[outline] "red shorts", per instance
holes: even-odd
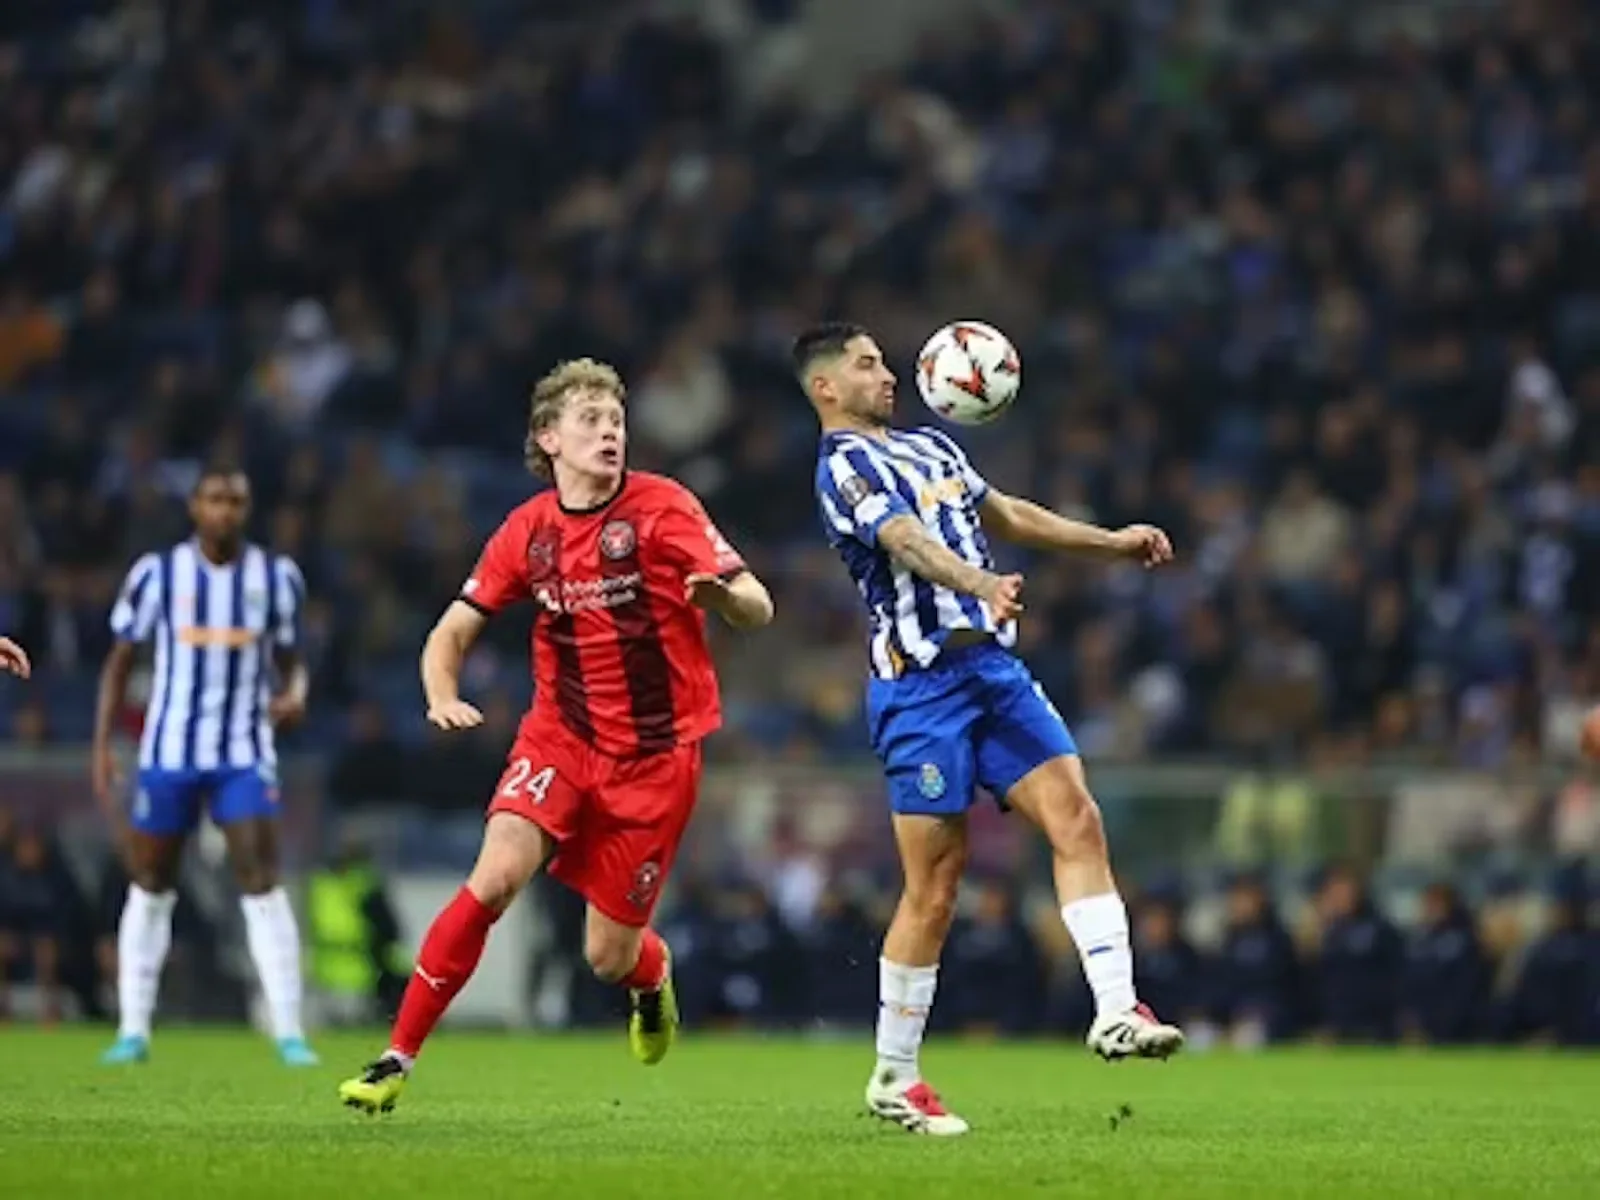
[[[599,912],[624,925],[642,928],[650,919],[696,802],[702,763],[701,745],[696,742],[637,759],[619,759],[601,753],[555,722],[520,730],[488,812],[511,812],[538,825],[558,843],[549,873],[579,893]]]

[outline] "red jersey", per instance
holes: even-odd
[[[689,574],[713,574],[729,578],[746,569],[742,559],[717,530],[697,497],[675,480],[644,472],[629,472],[611,500],[591,510],[567,510],[552,487],[511,512],[488,542],[459,598],[488,615],[530,598],[540,606],[533,630],[535,697],[524,725],[553,717],[602,753],[620,758],[655,753],[702,739],[721,725],[718,685],[706,641],[704,612],[685,597]]]

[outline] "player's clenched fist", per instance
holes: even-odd
[[[268,710],[269,720],[275,728],[288,728],[298,724],[306,715],[306,701],[304,696],[294,693],[284,693],[275,696],[270,700]]]
[[[994,618],[998,623],[1015,619],[1023,610],[1021,595],[1024,579],[1019,573],[1000,576],[992,576],[980,598],[988,604]]]
[[[471,704],[458,699],[430,707],[426,716],[429,723],[443,730],[455,730],[472,728],[483,724],[483,714]]]
[[[1135,524],[1123,528],[1115,534],[1118,550],[1126,557],[1137,560],[1147,567],[1158,566],[1171,561],[1174,553],[1169,537],[1162,529],[1146,524]]]
[[[27,655],[20,645],[5,637],[0,637],[0,671],[6,671],[24,679],[31,675],[31,665]]]

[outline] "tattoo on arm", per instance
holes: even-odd
[[[980,596],[990,577],[988,572],[967,562],[933,538],[916,518],[908,515],[899,515],[884,523],[878,531],[877,540],[903,566],[928,581],[969,595]]]

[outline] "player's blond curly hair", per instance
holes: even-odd
[[[537,435],[558,420],[571,396],[578,391],[596,390],[610,393],[620,402],[625,402],[626,387],[618,371],[611,365],[588,357],[560,363],[537,382],[532,390],[528,431],[525,443],[525,457],[529,470],[538,477],[547,481],[554,478],[551,458],[537,443]]]

